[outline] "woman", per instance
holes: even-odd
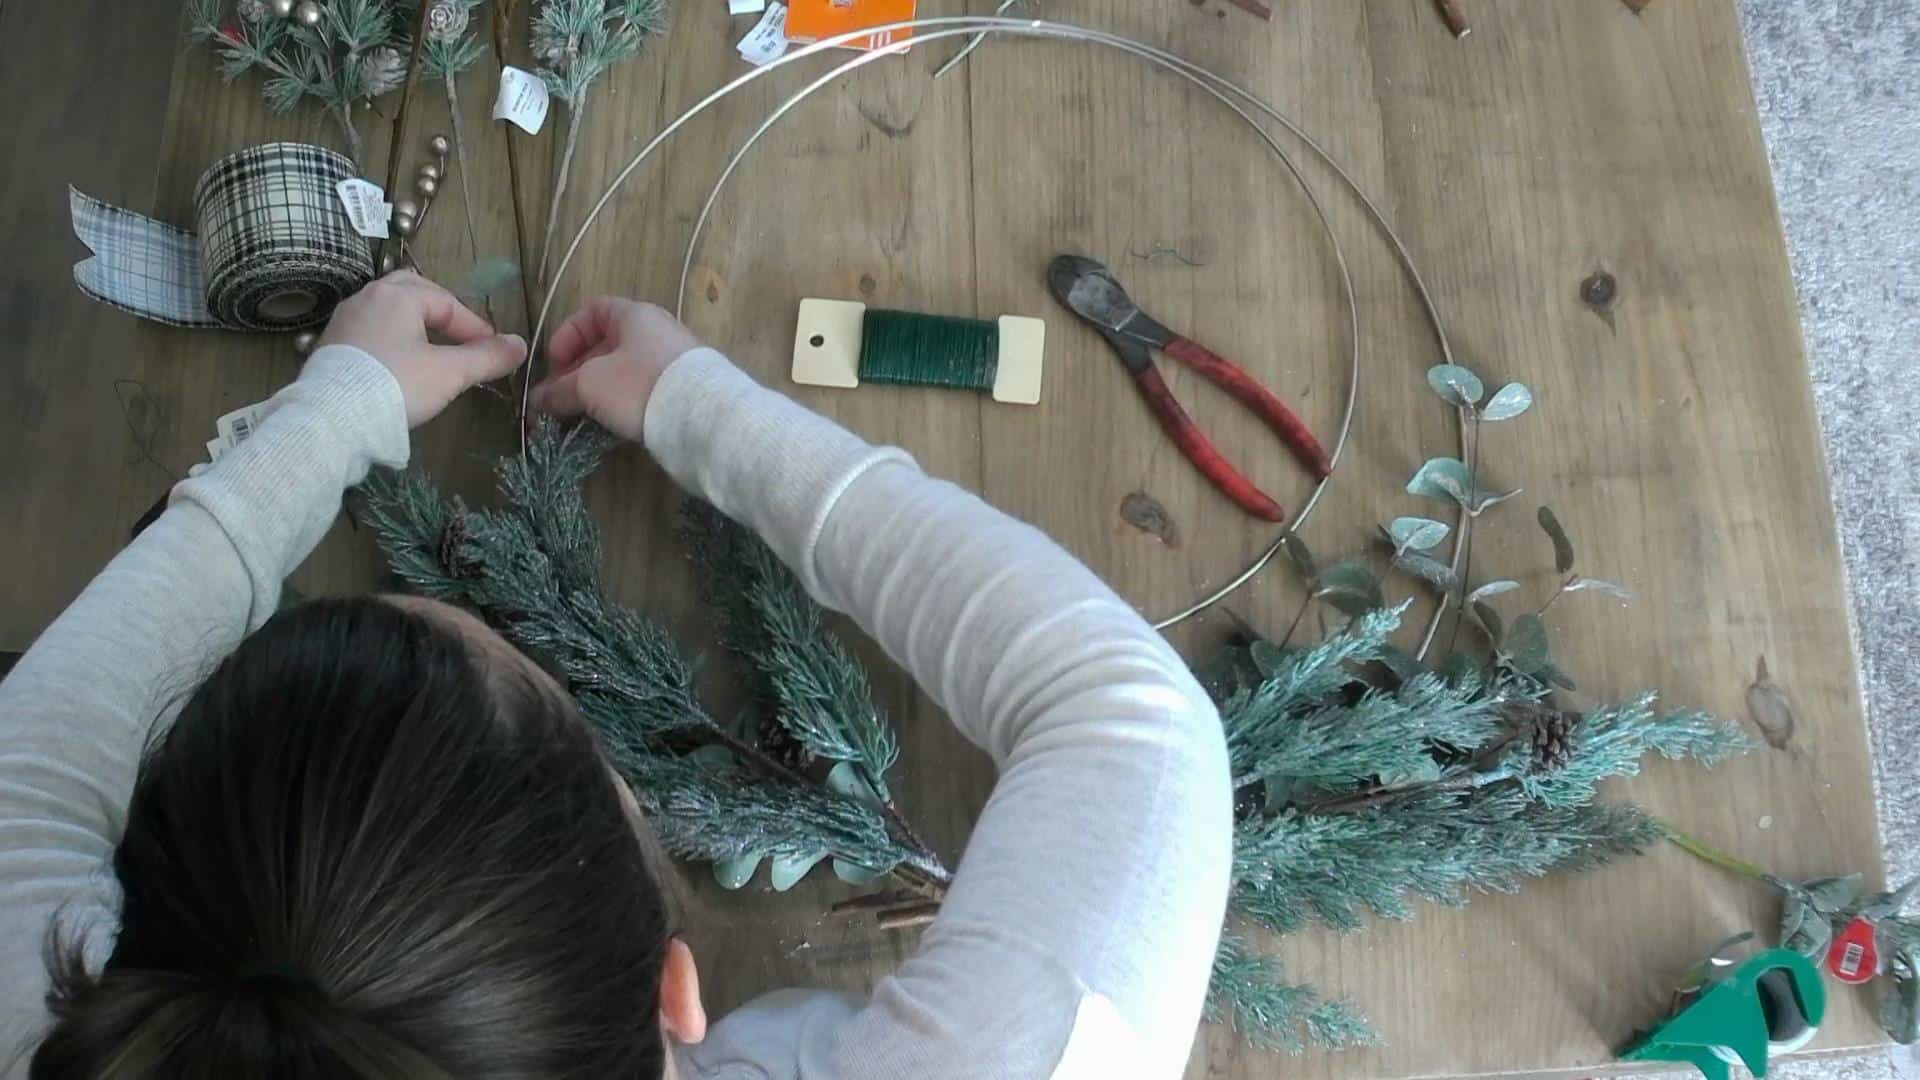
[[[1175,653],[1102,583],[1040,534],[758,385],[657,308],[609,298],[593,301],[558,330],[536,405],[563,419],[584,415],[645,446],[676,480],[763,536],[824,604],[852,614],[1001,769],[941,913],[914,956],[863,1000],[817,991],[772,993],[706,1029],[692,953],[677,937],[645,824],[561,687],[469,614],[398,596],[318,601],[275,616],[281,581],[320,540],[347,490],[373,467],[405,464],[409,432],[472,386],[508,375],[526,354],[439,287],[402,273],[382,279],[342,306],[299,379],[279,393],[253,437],[174,491],[170,506],[45,633],[0,688],[0,1026],[16,1072],[36,1077],[916,1077],[1176,1076],[1188,1059],[1226,896],[1231,808],[1225,753],[1215,713]]]

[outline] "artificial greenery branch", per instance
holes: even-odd
[[[783,761],[765,726],[734,727],[716,720],[698,699],[694,665],[659,624],[606,598],[601,581],[602,543],[580,488],[611,443],[597,428],[563,430],[542,420],[525,455],[504,457],[495,473],[506,507],[480,511],[446,498],[420,472],[377,473],[362,490],[362,517],[385,550],[393,573],[419,593],[472,609],[517,645],[555,668],[672,852],[716,863],[722,882],[741,885],[763,861],[772,863],[775,887],[786,888],[820,861],[831,859],[841,876],[860,882],[888,872],[919,888],[939,891],[951,877],[947,868],[865,792],[849,792]],[[840,723],[855,743],[885,759],[893,736],[872,731],[885,723],[860,693],[866,681],[813,615],[796,608],[805,595],[775,560],[738,574],[734,563],[709,560],[711,596],[746,620],[739,637],[756,668],[784,670],[788,688],[833,687],[830,707],[851,710],[843,720],[812,714],[813,724]],[[716,514],[707,524],[712,541],[742,551],[748,537]],[[782,597],[781,626],[755,629],[769,596]],[[764,642],[778,642],[782,657],[762,659],[753,651]],[[809,672],[814,663],[834,665],[832,671]]]
[[[355,105],[398,89],[407,79],[405,53],[413,45],[408,29],[418,0],[308,0],[311,24],[278,11],[266,0],[191,0],[187,19],[189,40],[208,46],[219,57],[222,76],[229,82],[252,70],[266,74],[262,95],[271,110],[286,113],[307,97],[317,99],[337,121],[355,164],[364,165],[364,147],[352,114]]]
[[[1309,580],[1309,599],[1344,615],[1347,623],[1306,648],[1245,633],[1201,673],[1219,706],[1236,791],[1229,921],[1215,964],[1209,1012],[1259,1046],[1283,1049],[1361,1044],[1374,1037],[1355,1007],[1285,981],[1273,959],[1254,948],[1255,934],[1292,934],[1315,924],[1352,931],[1368,917],[1411,918],[1418,900],[1459,905],[1477,891],[1510,891],[1545,873],[1585,870],[1659,842],[1668,831],[1637,808],[1597,800],[1604,779],[1633,774],[1647,753],[1714,763],[1750,745],[1743,734],[1698,713],[1658,714],[1649,695],[1616,706],[1575,710],[1557,700],[1556,685],[1570,682],[1555,661],[1541,610],[1505,622],[1493,602],[1518,586],[1499,580],[1468,589],[1419,561],[1449,533],[1442,523],[1403,517],[1383,530],[1399,567],[1472,615],[1489,640],[1484,661],[1456,656],[1436,672],[1393,644],[1404,608],[1387,603],[1384,584],[1358,559],[1322,566],[1299,537],[1288,537],[1287,555]],[[419,591],[471,607],[520,646],[557,667],[672,852],[713,863],[716,878],[736,888],[767,863],[775,888],[787,888],[822,862],[856,885],[888,872],[909,886],[836,905],[835,914],[870,914],[883,929],[919,925],[931,918],[951,876],[894,809],[889,774],[900,748],[851,653],[826,630],[820,609],[765,545],[708,507],[691,505],[683,528],[726,643],[750,671],[754,705],[724,724],[702,707],[686,655],[657,624],[604,598],[601,542],[580,487],[608,445],[594,430],[564,433],[543,421],[523,457],[506,457],[497,468],[504,508],[478,511],[444,498],[416,473],[371,482],[365,515],[395,573]],[[1471,516],[1511,497],[1475,488],[1470,469],[1428,463],[1415,493],[1459,500]],[[1544,521],[1567,592],[1577,591],[1571,539]],[[1489,421],[1517,399],[1511,387],[1477,409]]]
[[[567,130],[544,235],[538,281],[545,285],[562,202],[568,187],[590,89],[598,79],[619,62],[637,53],[645,42],[666,28],[667,0],[538,0],[531,31],[531,48],[550,93],[567,105]]]
[[[449,108],[455,166],[461,187],[464,221],[469,240],[469,257],[477,261],[480,253],[474,206],[467,168],[467,143],[456,77],[479,61],[485,50],[473,30],[477,11],[487,0],[432,0],[427,12],[422,61],[425,72],[441,82]],[[490,322],[492,305],[488,301]]]

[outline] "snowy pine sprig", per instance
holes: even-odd
[[[666,0],[540,0],[533,17],[530,44],[542,78],[553,95],[574,106],[581,102],[592,84],[617,63],[636,54],[644,43],[664,28],[667,14]]]
[[[417,4],[386,0],[330,0],[318,6],[320,18],[311,26],[273,15],[260,0],[189,0],[187,37],[215,51],[223,78],[231,81],[252,71],[263,74],[262,97],[274,112],[288,112],[305,99],[316,99],[334,116],[347,140],[354,161],[363,160],[361,138],[352,116],[355,105],[398,89],[406,78],[406,53],[411,45],[409,13],[418,11]]]
[[[360,517],[382,546],[394,575],[423,595],[468,607],[520,647],[555,668],[669,848],[677,855],[752,868],[769,859],[782,888],[825,859],[844,875],[916,871],[922,879],[944,880],[949,874],[934,855],[898,834],[886,811],[874,802],[787,768],[733,727],[716,720],[698,700],[695,664],[660,624],[606,597],[601,577],[603,543],[581,489],[612,441],[591,426],[565,430],[544,419],[529,441],[527,454],[501,459],[495,475],[505,506],[478,510],[445,496],[420,472],[376,472],[361,490]],[[854,680],[836,643],[807,637],[826,633],[815,621],[798,620],[763,638],[792,653],[783,663],[796,683],[835,687],[837,692],[814,703],[816,722],[854,732],[883,720],[853,692],[865,687],[864,674]],[[752,579],[731,575],[715,582],[716,603],[752,614],[757,608],[740,593]],[[876,765],[897,754],[888,731],[884,745],[859,735]],[[758,568],[761,589],[777,594],[799,586],[772,586],[776,563]],[[739,547],[738,526],[719,520],[717,542]],[[823,714],[834,707],[860,711],[843,721]]]

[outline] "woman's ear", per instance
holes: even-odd
[[[677,1042],[688,1045],[700,1043],[706,1035],[707,1019],[700,995],[699,977],[691,949],[683,940],[674,937],[669,943],[661,977],[660,1018],[666,1033]]]

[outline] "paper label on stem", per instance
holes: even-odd
[[[386,239],[389,235],[388,226],[392,213],[392,206],[386,202],[382,188],[365,179],[352,178],[338,182],[336,189],[355,232],[364,237]]]
[[[506,120],[529,134],[539,134],[550,109],[550,93],[544,81],[535,74],[507,65],[502,71],[501,81],[492,113],[494,120]]]
[[[774,0],[768,4],[762,18],[749,34],[739,42],[738,50],[742,58],[755,66],[762,66],[779,58],[787,52],[790,44],[786,34],[787,9],[784,3]]]

